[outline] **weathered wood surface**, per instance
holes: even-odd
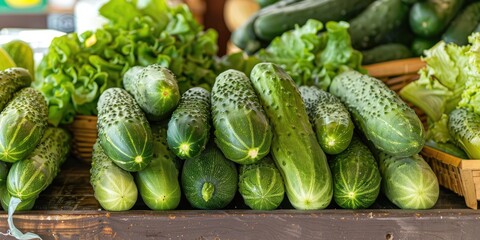
[[[283,204],[281,209],[273,211],[257,211],[247,210],[240,199],[236,198],[227,210],[204,211],[191,209],[183,199],[180,210],[170,211],[149,211],[140,199],[131,211],[123,212],[109,212],[102,210],[93,196],[93,192],[89,182],[89,165],[69,158],[61,173],[47,190],[41,194],[33,210],[15,213],[14,222],[19,229],[25,232],[34,232],[46,239],[214,239],[420,239],[477,239],[480,234],[480,212],[466,208],[463,199],[450,191],[442,189],[440,198],[434,209],[422,211],[409,211],[396,209],[386,198],[380,197],[371,209],[354,211],[337,209],[333,203],[327,210],[309,211],[295,211],[287,204]],[[0,232],[4,232],[8,229],[6,212],[1,212],[0,217]],[[0,239],[13,239],[0,235]]]

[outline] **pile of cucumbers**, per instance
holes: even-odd
[[[8,209],[11,199],[15,198],[21,200],[16,210],[31,210],[39,194],[49,186],[60,170],[60,167],[66,159],[70,151],[71,145],[71,136],[67,131],[61,128],[49,127],[47,121],[48,111],[46,99],[40,92],[31,87],[32,77],[28,70],[20,67],[12,67],[0,72],[0,192],[0,201],[4,210]]]
[[[151,210],[166,210],[178,208],[183,198],[194,209],[221,209],[242,205],[258,210],[270,210],[291,205],[294,209],[325,209],[335,203],[337,207],[354,209],[370,207],[378,197],[382,188],[388,198],[400,208],[413,209],[432,208],[437,201],[439,188],[436,176],[419,154],[425,142],[423,125],[414,111],[381,81],[352,70],[339,75],[333,80],[329,93],[316,87],[298,86],[282,68],[272,63],[257,63],[249,75],[241,71],[230,69],[219,74],[211,91],[198,87],[191,88],[179,97],[175,76],[167,69],[156,64],[143,67],[132,67],[123,77],[123,88],[110,88],[103,92],[98,103],[98,138],[93,150],[91,181],[96,198],[105,210],[122,211],[134,208],[140,197]],[[152,112],[162,113],[153,117]]]
[[[270,43],[274,38],[279,36],[284,32],[292,29],[297,25],[301,26],[310,18],[316,19],[325,23],[329,21],[347,21],[351,24],[349,30],[353,48],[362,51],[364,56],[363,63],[367,64],[422,55],[424,50],[428,49],[441,40],[462,45],[467,44],[467,38],[472,32],[480,31],[480,2],[472,0],[321,0],[282,0],[262,8],[254,14],[241,26],[232,33],[231,42],[249,54],[253,54]]]

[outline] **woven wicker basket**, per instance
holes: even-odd
[[[425,146],[421,153],[437,175],[440,185],[455,192],[461,196],[464,196],[466,204],[469,208],[477,209],[477,200],[480,200],[480,160],[464,160]],[[384,81],[389,88],[397,92],[410,82],[418,79],[418,70],[426,65],[418,58],[412,58],[387,62],[365,66],[371,76],[375,77]],[[70,128],[73,132],[74,138],[73,152],[77,158],[87,162],[91,161],[92,153],[92,149],[97,137],[96,120],[97,122],[97,116],[77,116]],[[412,106],[423,123],[426,124],[426,115],[420,110]]]

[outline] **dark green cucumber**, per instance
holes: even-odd
[[[0,161],[0,186],[1,186],[5,185],[9,169],[9,167],[4,162]]]
[[[135,99],[138,104],[145,113],[148,119],[152,121],[157,121],[167,118],[172,111],[176,108],[180,99],[180,91],[175,77],[170,70],[158,64],[153,64],[145,67],[141,67],[137,66],[129,69],[125,74],[123,80],[123,86]]]
[[[22,88],[30,86],[32,80],[32,76],[27,70],[27,69],[15,67],[16,68],[9,68],[3,71],[0,71],[0,111],[2,111],[7,104],[13,97],[15,92],[16,92]]]
[[[148,207],[153,210],[169,210],[177,208],[180,202],[181,194],[179,179],[179,172],[175,164],[175,155],[168,149],[167,140],[167,130],[164,128],[156,125],[152,125],[153,141],[153,158],[150,164],[144,169],[138,172],[137,172],[135,180],[140,194],[143,200]]]
[[[338,98],[329,93],[314,86],[300,86],[299,89],[301,96],[305,103],[307,112],[317,137],[317,139],[324,152],[328,154],[338,154],[348,147],[352,138],[354,129],[354,125],[351,119],[348,111]]]
[[[347,20],[366,8],[373,0],[306,0],[296,3],[274,9],[258,16],[254,22],[255,35],[264,40],[269,41],[287,31],[293,29],[297,25],[301,26],[306,23],[308,19],[315,19],[325,23],[329,21],[334,21]]]
[[[444,143],[438,142],[436,142],[432,140],[428,140],[425,142],[425,146],[428,146],[434,148],[438,150],[449,154],[463,159],[468,159],[468,155],[461,148],[454,144],[449,142]]]
[[[373,204],[379,195],[381,183],[381,176],[374,156],[365,144],[364,145],[358,137],[353,137],[351,142],[347,149],[333,158],[330,165],[333,177],[334,187],[333,197],[338,206],[343,208],[352,209],[367,208]]]
[[[92,163],[90,171],[90,184],[92,185],[94,192],[94,196],[99,203],[105,210],[112,211],[125,211],[131,209],[137,201],[138,193],[137,187],[134,181],[134,179],[130,172],[124,170],[117,166],[105,153],[99,142],[98,138],[93,147],[92,158]]]
[[[272,156],[283,177],[289,202],[297,209],[320,209],[325,208],[330,204],[333,194],[331,173],[325,155],[318,142],[309,119],[302,99],[297,87],[291,77],[280,66],[270,63],[258,63],[251,72],[251,79],[257,94],[271,122],[274,133],[272,143]]]
[[[412,52],[414,56],[422,56],[424,55],[424,51],[429,49],[433,47],[439,40],[436,38],[429,39],[427,38],[416,37],[413,41],[411,47]]]
[[[48,108],[47,103],[42,93],[30,87],[26,87],[16,92],[13,98],[3,110],[0,114],[0,160],[7,162],[16,162],[25,158],[32,152],[40,141],[47,127],[48,115]]]
[[[179,105],[173,113],[168,123],[167,140],[169,148],[179,157],[182,159],[192,158],[197,156],[204,150],[209,139],[211,126],[210,97],[210,92],[200,87],[193,87],[182,94]]]
[[[109,88],[102,93],[97,104],[98,114],[97,126],[100,143],[106,154],[121,168],[128,171],[138,171],[143,169],[151,162],[153,151],[153,146],[151,128],[143,112],[129,93],[123,89],[119,88]]]
[[[351,38],[352,46],[356,49],[368,49],[378,45],[389,33],[399,27],[407,19],[409,7],[400,0],[377,0],[371,4],[361,13],[350,21],[350,26],[349,31]]]
[[[469,158],[474,159],[480,159],[480,116],[474,112],[464,108],[458,108],[453,111],[449,114],[448,127],[450,134],[453,136],[455,144],[465,151]]]
[[[420,1],[412,5],[410,12],[409,21],[412,31],[417,35],[423,37],[432,37],[436,36],[440,34],[446,29],[448,25],[455,16],[462,6],[464,0],[427,0],[423,1]]]
[[[362,51],[363,58],[361,63],[365,65],[400,59],[409,58],[413,56],[412,52],[409,48],[402,44],[394,43],[379,45],[373,48],[366,50]]]
[[[356,71],[346,71],[336,76],[332,82],[329,91],[340,99],[348,109],[356,125],[375,146],[375,147],[392,155],[397,156],[410,156],[419,152],[423,147],[425,140],[425,131],[421,122],[414,110],[407,105],[394,91],[390,89],[380,80],[360,73]]]
[[[32,153],[25,159],[15,162],[10,169],[7,179],[7,188],[9,193],[13,196],[23,200],[35,198],[44,190],[48,187],[57,175],[61,166],[66,159],[70,151],[71,143],[71,136],[66,130],[54,127],[49,127],[45,132],[41,141]]]
[[[235,164],[227,159],[222,153],[214,144],[210,144],[199,156],[195,158],[187,159],[184,164],[181,176],[182,189],[188,201],[192,207],[202,209],[220,209],[226,207],[233,199],[238,188],[238,173]]]
[[[268,46],[268,41],[264,41],[258,38],[255,33],[254,28],[254,23],[259,16],[275,9],[280,8],[303,0],[283,0],[275,3],[267,7],[261,9],[248,18],[245,22],[234,31],[232,33],[230,39],[234,45],[238,47],[248,54],[253,54],[261,48]]]
[[[460,13],[456,16],[452,22],[445,31],[442,36],[442,40],[448,43],[453,42],[458,45],[468,45],[468,38],[475,29],[480,23],[480,2],[476,2],[469,5]]]
[[[272,133],[269,121],[256,95],[249,78],[242,72],[231,69],[222,73],[217,77],[211,93],[212,114],[215,138],[215,142],[219,148],[228,159],[240,164],[252,164],[265,156],[269,153],[272,137]]]
[[[375,152],[379,164],[379,168],[382,176],[382,190],[388,199],[398,207],[402,209],[428,209],[433,207],[437,202],[439,195],[439,185],[437,177],[428,164],[418,153],[408,157],[396,157],[380,152]]]
[[[9,206],[12,195],[9,193],[5,184],[1,185],[0,186],[0,203],[2,207],[5,211],[7,211]],[[19,204],[15,210],[16,211],[26,211],[31,210],[34,206],[35,202],[37,198],[35,197],[36,198],[22,200]]]
[[[247,206],[255,210],[272,210],[277,208],[283,201],[285,193],[285,189],[283,179],[274,162],[270,156],[267,156],[256,163],[247,165],[241,165],[239,172],[239,192]]]

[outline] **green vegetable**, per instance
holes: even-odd
[[[4,162],[0,161],[0,186],[6,185],[5,184],[7,178],[9,167]]]
[[[453,42],[459,45],[464,45],[468,44],[468,36],[472,34],[479,23],[480,25],[480,2],[474,2],[464,8],[454,19],[443,34],[442,36],[442,40],[448,43]]]
[[[135,99],[138,104],[145,113],[148,119],[152,121],[156,121],[167,118],[172,111],[176,108],[180,99],[179,89],[174,74],[168,69],[163,67],[158,64],[154,64],[144,67],[132,67],[126,72],[123,78],[123,86]]]
[[[318,143],[310,122],[301,96],[293,80],[280,66],[270,63],[260,63],[255,66],[251,74],[251,80],[258,96],[272,125],[273,135],[271,150],[273,158],[284,180],[288,199],[295,209],[319,209],[326,208],[331,201],[333,192],[332,187],[332,176],[324,153]]]
[[[17,67],[20,67],[28,70],[33,79],[35,75],[34,68],[35,68],[34,59],[34,54],[33,50],[28,43],[24,41],[16,39],[18,40],[13,40],[6,43],[1,46],[9,55],[12,59]]]
[[[175,165],[175,156],[168,148],[166,139],[167,135],[166,129],[156,125],[152,126],[153,138],[153,150],[154,152],[152,161],[147,167],[136,174],[136,183],[140,194],[143,200],[148,207],[153,210],[168,210],[175,209],[178,205],[180,201],[181,195],[180,185],[178,177],[179,173]]]
[[[26,87],[16,92],[13,98],[3,110],[0,115],[0,159],[6,162],[16,162],[25,158],[32,152],[40,141],[47,127],[47,113],[48,109],[44,98],[40,92],[30,87]]]
[[[371,49],[362,51],[363,59],[362,64],[367,65],[381,62],[385,62],[393,60],[408,58],[414,56],[409,48],[402,44],[394,43],[389,44],[385,44],[379,45]]]
[[[269,156],[267,156],[256,163],[247,165],[241,165],[239,173],[239,192],[248,207],[255,210],[272,210],[278,208],[284,198],[285,190],[283,179],[274,162]]]
[[[416,37],[413,41],[411,45],[411,51],[412,51],[414,56],[423,56],[425,51],[433,47],[438,41],[439,40],[435,38],[431,39],[427,38]]]
[[[101,146],[98,139],[97,140],[93,147],[92,160],[92,165],[90,171],[90,184],[92,185],[94,192],[94,196],[103,208],[108,211],[125,211],[131,209],[137,200],[138,192],[132,174],[119,167],[106,155]]]
[[[388,88],[381,80],[353,71],[347,71],[337,76],[333,81],[330,88],[330,93],[338,97],[347,108],[351,114],[355,124],[370,141],[380,150],[392,155],[406,157],[420,152],[425,142],[425,132],[422,123],[413,109],[408,106],[394,91]]]
[[[270,5],[275,3],[279,1],[280,0],[259,0],[255,1],[261,6],[259,7],[263,8]]]
[[[323,151],[328,154],[338,154],[348,147],[353,136],[354,126],[349,113],[345,106],[341,103],[339,99],[329,93],[319,89],[314,86],[300,86],[299,90],[306,107],[307,112],[311,123],[312,123],[318,141]]]
[[[448,129],[448,120],[449,118],[447,114],[443,114],[440,119],[441,120],[435,121],[428,120],[428,124],[427,139],[433,140],[433,141],[441,143],[446,143],[452,141],[453,139]]]
[[[480,159],[480,115],[473,112],[467,109],[463,108],[459,108],[449,113],[448,127],[449,131],[453,137],[454,142],[461,148],[465,151],[469,158],[474,159]]]
[[[205,30],[195,19],[192,13],[186,5],[182,4],[170,7],[165,0],[151,0],[139,2],[126,0],[110,0],[98,10],[109,22],[94,32],[89,31],[82,33],[71,33],[53,39],[46,55],[38,68],[39,76],[35,82],[36,88],[40,89],[48,99],[49,107],[49,121],[52,125],[67,124],[72,122],[76,114],[89,115],[97,115],[96,105],[100,96],[108,87],[122,87],[122,77],[132,66],[146,66],[156,63],[171,70],[175,74],[181,94],[193,86],[202,86],[208,89],[212,86],[216,75],[214,71],[215,65],[215,59],[218,49],[217,39],[218,35],[214,29]]]
[[[210,102],[210,92],[200,87],[195,87],[186,91],[181,97],[179,105],[173,113],[168,123],[167,140],[169,148],[179,157],[182,159],[192,158],[198,156],[205,148],[210,136],[211,123]]]
[[[270,150],[272,136],[272,132],[269,121],[256,94],[248,77],[242,72],[235,70],[227,70],[218,76],[213,87],[211,97],[213,125],[215,129],[214,133],[215,137],[215,142],[224,155],[230,160],[240,164],[250,164],[255,162],[267,155]]]
[[[469,50],[466,54],[467,60],[458,68],[462,67],[462,73],[467,73],[468,79],[463,87],[459,88],[459,92],[464,86],[464,90],[461,94],[461,99],[458,103],[459,107],[467,108],[473,111],[478,114],[480,114],[480,96],[479,92],[480,88],[480,32],[472,34],[469,38],[470,46]]]
[[[409,21],[411,28],[416,35],[423,37],[433,37],[442,33],[447,27],[450,22],[461,8],[464,1],[462,0],[426,0],[424,1],[420,1],[412,5],[410,12]]]
[[[449,154],[462,159],[468,159],[468,155],[460,148],[454,144],[447,142],[446,143],[436,142],[432,140],[427,140],[429,141],[426,141],[425,145],[433,148],[438,150]]]
[[[13,97],[15,92],[19,91],[22,88],[30,86],[32,81],[32,77],[25,68],[21,68],[14,67],[10,68],[3,70],[5,71],[0,71],[0,111],[4,109],[7,104]]]
[[[367,8],[354,18],[349,21],[350,25],[349,32],[351,37],[352,45],[355,49],[368,49],[377,46],[386,37],[389,32],[396,30],[406,19],[408,15],[409,7],[400,0],[377,0],[370,4]]]
[[[294,29],[296,25],[303,25],[310,19],[314,19],[322,22],[347,20],[368,6],[373,0],[305,0],[282,7],[276,8],[259,15],[254,22],[254,30],[256,35],[261,39],[269,41],[289,30]]]
[[[382,189],[387,198],[398,207],[402,209],[431,209],[436,203],[439,196],[439,186],[437,177],[430,167],[420,155],[416,154],[409,157],[393,157],[384,153],[378,153],[377,156],[379,163],[379,167],[382,177]]]
[[[6,69],[16,67],[16,65],[14,61],[11,57],[4,49],[0,47],[0,71],[2,71]]]
[[[464,70],[468,68],[468,61],[467,52],[470,50],[468,46],[461,47],[440,41],[432,48],[424,52],[425,56],[422,60],[428,65],[419,71],[420,79],[406,85],[399,93],[401,97],[419,108],[433,121],[438,121],[444,113],[447,114],[455,109],[461,99],[468,77],[468,72]]]
[[[278,64],[281,67],[290,75],[297,85],[315,85],[324,90],[328,89],[332,79],[342,70],[348,68],[355,69],[361,72],[366,72],[361,66],[362,56],[360,52],[352,48],[348,31],[349,24],[346,22],[328,22],[326,25],[327,32],[318,36],[324,25],[320,22],[312,19],[306,22],[306,24],[293,30],[286,32],[279,37],[275,38],[267,48],[260,50],[257,57],[264,62],[270,62]]]
[[[98,115],[97,126],[100,143],[106,154],[121,168],[127,171],[138,171],[144,169],[150,162],[152,158],[153,152],[152,132],[149,124],[144,114],[133,98],[124,89],[118,88],[110,88],[103,92],[98,102]]]
[[[16,162],[12,165],[7,178],[7,188],[9,193],[13,196],[22,200],[27,200],[35,198],[50,185],[60,171],[60,167],[65,161],[70,151],[71,142],[71,138],[69,134],[66,130],[59,128],[49,127],[45,132],[41,141],[32,153],[26,158]]]
[[[11,200],[12,197],[10,193],[9,193],[5,184],[1,185],[0,186],[0,203],[2,207],[6,212],[9,207],[9,204]],[[16,208],[16,211],[26,211],[30,210],[34,207],[36,199],[36,197],[31,199],[22,200]]]
[[[234,163],[226,159],[222,153],[215,145],[211,144],[196,158],[187,159],[184,164],[181,177],[181,182],[183,191],[188,201],[194,208],[205,209],[220,209],[226,207],[233,199],[237,190],[238,179],[238,175],[236,167]]]
[[[379,195],[381,183],[381,176],[375,158],[366,145],[362,143],[358,137],[354,137],[347,149],[334,157],[331,162],[330,165],[333,177],[334,187],[333,197],[335,201],[340,207],[345,208],[352,209],[367,208],[373,204]]]

